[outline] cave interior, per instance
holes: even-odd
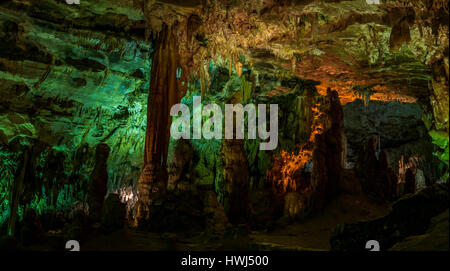
[[[383,250],[449,250],[448,190],[449,168],[449,6],[446,0],[182,0],[7,0],[0,3],[0,250],[65,250],[66,240],[78,240],[83,250],[200,250],[227,250],[362,251],[368,238],[378,240]],[[244,136],[225,137],[225,115],[208,128],[204,126],[216,111],[204,112],[210,104],[226,113],[225,105],[277,105],[276,126],[267,116],[263,124],[277,133],[275,149],[260,149],[267,137],[250,137],[250,112],[243,114]],[[187,137],[174,138],[172,128],[183,118],[188,127]],[[174,115],[170,109],[179,104],[193,114]],[[220,136],[208,139],[204,136],[211,128]]]

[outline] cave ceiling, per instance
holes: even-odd
[[[181,23],[178,31],[193,32],[186,35],[195,37],[196,47],[186,54],[186,69],[193,73],[204,59],[211,59],[226,67],[228,59],[238,60],[241,56],[247,60],[245,64],[262,73],[277,75],[284,74],[317,81],[319,92],[325,94],[327,86],[337,90],[344,104],[356,99],[352,88],[356,86],[368,87],[373,91],[372,100],[397,100],[405,102],[413,102],[428,95],[430,76],[429,64],[435,58],[439,59],[448,46],[448,35],[433,35],[437,32],[448,33],[448,26],[444,21],[448,20],[448,12],[438,18],[430,16],[428,9],[417,4],[412,4],[407,1],[384,1],[380,4],[369,4],[364,0],[346,1],[250,1],[243,3],[239,1],[164,0],[160,1],[116,0],[85,1],[80,5],[67,5],[65,1],[45,0],[35,1],[15,0],[6,2],[0,7],[14,10],[19,14],[25,13],[34,20],[54,21],[55,27],[69,27],[105,30],[139,40],[149,39],[159,31],[163,23],[170,25]],[[190,51],[180,46],[181,53]],[[448,74],[448,56],[446,65]]]

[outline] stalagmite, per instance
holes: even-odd
[[[94,169],[90,176],[90,179],[87,198],[89,207],[89,215],[92,221],[98,222],[101,218],[101,214],[104,200],[107,192],[108,175],[107,168],[107,161],[110,151],[110,147],[106,144],[102,143],[97,145],[96,149],[95,158],[95,164]]]

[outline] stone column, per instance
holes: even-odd
[[[147,125],[145,138],[144,167],[138,182],[138,201],[135,214],[136,224],[141,220],[149,219],[150,206],[153,200],[163,196],[167,187],[167,171],[166,167],[168,150],[170,135],[170,126],[171,122],[170,111],[171,106],[179,101],[179,83],[176,77],[177,69],[179,65],[179,58],[176,39],[172,32],[171,28],[164,24],[162,29],[157,38],[155,44],[155,50],[153,56],[150,87],[148,100],[147,117]]]

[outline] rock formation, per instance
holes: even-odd
[[[231,223],[236,224],[247,222],[249,217],[249,202],[250,178],[247,166],[247,162],[243,145],[243,140],[225,139],[223,141],[219,156],[221,160],[222,170],[222,176],[223,204],[224,208]]]
[[[106,144],[100,144],[96,146],[95,163],[94,169],[90,176],[89,184],[88,189],[87,200],[89,207],[89,216],[92,221],[97,222],[101,220],[103,203],[105,199],[107,193],[108,177],[107,165],[107,161],[110,151],[110,147]]]
[[[169,239],[171,249],[200,248],[303,249],[303,243],[325,250],[328,237],[320,234],[316,241],[307,240],[318,227],[323,233],[338,222],[371,218],[385,212],[389,204],[394,204],[389,216],[364,223],[345,225],[333,235],[331,247],[337,250],[354,250],[373,232],[387,249],[411,234],[429,239],[443,223],[434,223],[426,232],[428,218],[442,213],[444,193],[438,185],[449,181],[448,80],[448,1],[418,1],[388,0],[378,1],[204,0],[114,0],[80,1],[75,5],[59,0],[21,1],[0,1],[0,179],[0,235],[11,234],[12,238],[0,238],[0,243],[13,248],[59,246],[67,238],[96,243],[118,229],[131,239],[143,237],[136,232],[147,231],[144,238]],[[171,139],[171,107],[179,102],[193,111],[194,96],[202,97],[202,106],[215,103],[222,109],[227,104],[278,104],[278,140],[276,149],[268,151],[259,149],[262,139]]]
[[[179,101],[178,85],[179,83],[176,77],[176,71],[179,66],[179,59],[176,38],[172,32],[172,29],[165,24],[158,37],[156,44],[152,65],[152,69],[150,89],[148,101],[147,126],[145,140],[144,163],[144,167],[138,182],[139,201],[135,215],[137,219],[149,219],[149,209],[153,199],[163,196],[167,187],[167,159],[170,135],[169,135],[171,119],[169,118],[169,114],[171,106]]]

